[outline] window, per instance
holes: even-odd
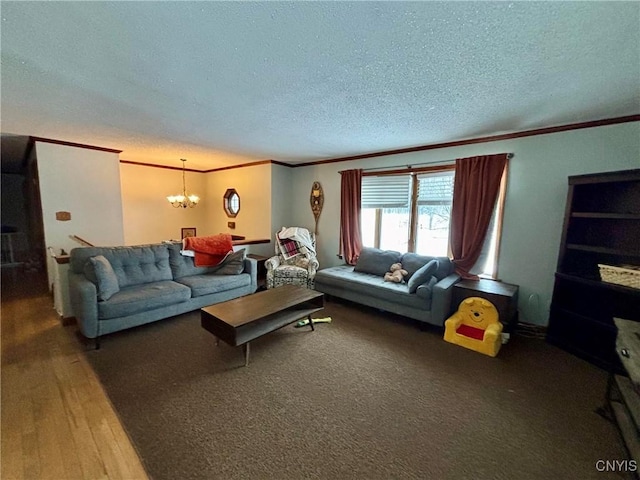
[[[446,256],[448,252],[449,226],[453,194],[454,171],[444,171],[417,175],[418,188],[417,195],[417,216],[415,253],[432,256]]]
[[[389,175],[387,176],[365,176],[362,180],[362,197],[361,201],[362,215],[361,225],[363,238],[363,245],[389,250],[408,251],[410,210],[410,175]]]
[[[482,249],[476,265],[471,269],[470,273],[476,274],[482,277],[493,278],[497,278],[498,272],[498,265],[497,265],[501,235],[501,223],[503,216],[505,196],[506,196],[506,185],[508,168],[505,168],[501,181],[499,192]]]
[[[234,218],[238,215],[240,208],[240,197],[235,189],[227,189],[223,197],[223,208],[228,217]]]
[[[449,256],[449,228],[452,206],[454,178],[455,172],[452,166],[438,169],[428,168],[421,172],[417,171],[395,174],[364,175],[362,179],[361,226],[363,246],[403,252],[413,252],[428,256]],[[504,187],[501,192],[496,205],[483,250],[473,272],[494,279],[497,274],[497,248],[500,234],[499,226],[504,196]],[[503,186],[506,179],[503,175]]]

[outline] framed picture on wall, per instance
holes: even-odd
[[[194,227],[187,227],[181,229],[181,238],[183,239],[187,237],[195,237],[196,235],[196,228]]]

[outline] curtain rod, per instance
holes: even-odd
[[[434,166],[445,165],[454,163],[457,159],[452,159],[448,160],[443,160],[435,162],[425,162],[413,164],[398,165],[394,166],[374,167],[365,169],[361,169],[365,172],[380,170],[388,170],[401,168],[410,169],[420,166]],[[509,159],[513,158],[514,154],[512,153],[507,153],[507,158]],[[340,174],[345,171],[339,171]]]

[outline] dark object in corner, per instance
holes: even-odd
[[[640,253],[637,242],[640,237],[640,169],[573,176],[569,177],[565,216],[547,332],[547,341],[604,369],[624,374],[624,369],[615,348],[617,332],[613,317],[640,322],[640,289],[602,281],[598,264],[614,266],[628,264],[640,266]]]

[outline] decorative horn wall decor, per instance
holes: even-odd
[[[322,187],[320,183],[316,181],[313,183],[310,196],[310,203],[311,207],[315,220],[315,232],[317,235],[318,227],[318,223],[319,219],[323,206],[324,200],[324,196]]]

